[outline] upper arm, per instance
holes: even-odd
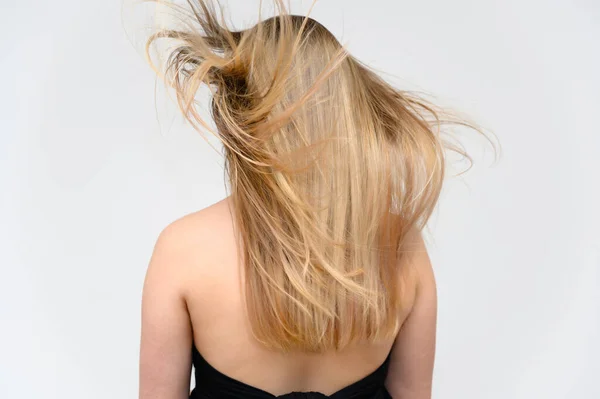
[[[408,243],[407,267],[411,268],[416,272],[417,280],[416,294],[413,306],[398,334],[393,348],[386,386],[394,398],[405,399],[430,399],[435,352],[437,308],[437,293],[435,279],[429,258],[422,238],[420,233],[415,233]]]
[[[185,258],[179,241],[177,228],[171,225],[162,232],[155,246],[145,279],[142,297],[142,323],[140,349],[139,399],[183,399],[189,397],[191,370],[192,331],[183,293],[183,265]]]

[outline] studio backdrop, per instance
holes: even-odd
[[[427,241],[439,287],[439,312],[434,399],[600,399],[600,192],[600,131],[598,121],[600,106],[600,4],[593,0],[416,0],[319,0],[311,15],[331,30],[355,56],[380,71],[399,87],[435,94],[440,104],[454,108],[495,134],[503,150],[496,164],[485,142],[467,135],[465,144],[475,163],[471,171],[461,176],[449,176],[438,207],[427,228]],[[0,0],[0,397],[8,399],[127,399],[137,397],[141,288],[152,248],[160,231],[171,221],[216,202],[226,196],[222,156],[182,121],[168,92],[147,65],[139,48],[148,27],[145,12],[136,13],[131,1]],[[234,23],[243,26],[256,20],[259,0],[228,0]],[[305,13],[312,1],[292,1],[292,11]]]

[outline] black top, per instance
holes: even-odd
[[[387,373],[390,357],[375,371],[362,379],[338,391],[330,396],[317,392],[294,392],[279,396],[274,395],[234,379],[218,371],[207,362],[193,345],[193,362],[195,369],[196,386],[190,394],[190,399],[270,399],[274,398],[295,399],[320,399],[324,398],[343,399],[393,399],[385,388],[384,383]]]

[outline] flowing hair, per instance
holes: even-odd
[[[278,14],[242,31],[228,29],[221,7],[207,0],[188,0],[187,29],[161,29],[150,37],[145,50],[150,61],[150,44],[160,39],[173,39],[177,44],[169,53],[163,77],[174,90],[180,111],[196,129],[212,131],[222,142],[244,278],[244,297],[254,337],[268,347],[282,351],[299,350],[317,352],[393,337],[400,327],[400,315],[409,302],[404,287],[410,273],[399,270],[403,240],[412,229],[422,229],[436,205],[444,178],[446,145],[441,139],[439,126],[447,122],[434,106],[407,92],[396,89],[351,55],[323,25],[308,16],[291,15],[281,0],[273,0]],[[211,110],[216,132],[200,117],[196,95],[202,84],[211,89]],[[457,119],[449,121],[470,126]]]

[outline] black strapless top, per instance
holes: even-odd
[[[194,346],[192,356],[195,372],[196,386],[190,394],[190,399],[270,399],[274,398],[293,399],[321,399],[325,398],[336,399],[392,399],[384,384],[389,364],[390,357],[375,371],[362,379],[328,396],[318,392],[294,392],[279,396],[274,395],[234,379],[218,371],[206,361]]]

